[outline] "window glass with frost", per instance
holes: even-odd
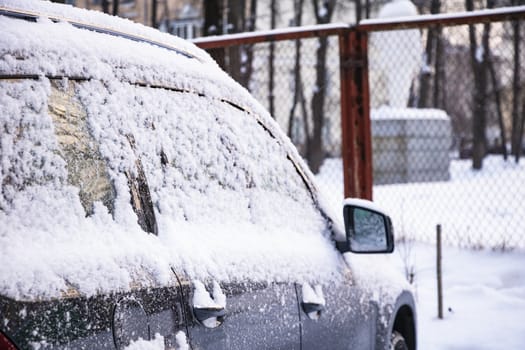
[[[288,280],[292,279],[317,280],[330,279],[336,271],[338,257],[329,239],[326,222],[315,206],[308,190],[284,148],[257,120],[257,116],[218,99],[213,99],[198,93],[164,88],[140,86],[113,81],[108,83],[90,81],[82,84],[78,92],[80,99],[87,109],[91,133],[99,144],[102,156],[107,159],[110,174],[115,177],[116,202],[119,207],[123,171],[132,168],[138,159],[143,166],[158,228],[158,235],[174,261],[193,278],[208,278],[212,276],[217,279],[246,278],[258,280]],[[133,135],[134,147],[130,148],[126,135]]]
[[[38,187],[59,188],[69,185],[77,188],[80,201],[87,215],[92,215],[94,202],[101,201],[110,211],[112,207],[112,188],[106,169],[105,163],[100,156],[97,145],[89,134],[86,113],[75,96],[74,83],[66,80],[50,80],[14,79],[0,81],[2,113],[2,137],[1,150],[2,164],[1,179],[2,189],[0,201],[0,208],[8,209],[11,203],[20,193],[29,188]]]
[[[109,94],[99,94],[105,87],[85,89],[83,99],[89,110],[93,107],[102,113],[90,120],[92,127],[106,157],[113,160],[110,169],[126,169],[138,158],[143,162],[149,188],[157,211],[173,220],[200,222],[222,222],[232,220],[239,220],[271,227],[299,227],[308,225],[317,229],[322,221],[303,181],[281,145],[258,122],[255,116],[225,102],[190,93],[158,88],[139,87],[116,83],[107,87]],[[126,134],[133,134],[137,150],[135,155],[122,140]]]

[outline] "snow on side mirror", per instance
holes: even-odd
[[[394,249],[394,244],[393,229],[390,217],[387,215],[371,201],[359,199],[350,198],[345,200],[344,205],[343,212],[346,235],[346,248],[341,251],[349,251],[355,253],[391,253]]]

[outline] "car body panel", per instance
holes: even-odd
[[[120,349],[142,336],[148,339],[159,333],[165,337],[166,344],[176,344],[175,337],[179,331],[185,332],[185,320],[182,315],[182,300],[177,287],[155,289],[142,289],[132,292],[88,297],[76,296],[44,301],[16,301],[0,296],[0,315],[5,319],[2,329],[15,343],[19,349],[32,349],[36,347],[43,349]],[[141,304],[145,314],[135,313],[123,313],[122,325],[138,330],[138,325],[143,325],[141,331],[132,335],[114,331],[117,306],[124,300],[132,300]],[[20,315],[16,319],[10,315]]]
[[[277,283],[257,283],[243,282],[223,285],[223,290],[226,296],[226,313],[223,323],[216,328],[206,328],[193,317],[193,321],[189,323],[190,342],[193,349],[269,349],[300,349],[300,334],[299,319],[295,289],[293,284]]]
[[[349,270],[343,262],[342,267],[345,271],[345,278],[330,285],[322,288],[325,301],[325,305],[318,318],[311,319],[302,309],[302,332],[303,344],[302,349],[373,349],[373,344],[370,340],[375,338],[375,324],[377,316],[375,310],[369,303],[368,296],[364,294],[362,289],[356,286]]]

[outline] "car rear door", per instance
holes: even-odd
[[[199,312],[199,305],[195,305],[193,297],[195,290],[194,284],[188,283],[184,293],[187,301],[187,309],[189,324],[190,343],[194,349],[300,349],[300,331],[296,295],[293,285],[284,283],[246,283],[230,283],[222,284],[221,288],[226,298],[224,312],[215,323],[210,324],[197,316]]]
[[[300,281],[331,281],[341,259],[329,237],[328,223],[319,210],[297,163],[292,161],[296,156],[291,146],[268,115],[259,115],[234,103],[189,89],[165,88],[113,83],[111,97],[101,102],[97,94],[87,95],[90,104],[104,107],[126,102],[133,115],[118,115],[118,134],[134,134],[133,145],[134,159],[140,159],[147,181],[158,230],[158,237],[166,249],[165,253],[181,283],[183,291],[183,307],[187,319],[190,344],[193,348],[255,349],[260,348],[292,349],[301,347],[300,317],[295,282]],[[120,143],[110,147],[121,148]],[[96,130],[105,131],[102,126]]]
[[[203,243],[190,259],[194,265],[206,264],[213,253],[227,258],[216,257],[217,263],[212,269],[219,271],[228,270],[228,278],[222,278],[214,273],[204,274],[198,278],[185,272],[183,268],[176,271],[183,287],[184,308],[188,325],[189,342],[194,349],[300,349],[300,323],[295,284],[293,280],[272,275],[272,261],[259,261],[268,265],[262,268],[265,277],[262,281],[255,265],[251,271],[247,267],[259,248],[267,245],[264,235],[254,234],[251,230],[271,221],[275,211],[282,208],[269,208],[265,202],[264,209],[256,199],[263,191],[270,196],[275,190],[270,182],[260,183],[259,173],[276,164],[268,159],[258,164],[250,157],[250,149],[258,147],[257,141],[261,138],[276,145],[277,141],[250,114],[227,102],[208,99],[201,95],[191,106],[179,104],[177,114],[181,119],[187,106],[195,111],[186,111],[191,115],[198,115],[203,119],[198,122],[209,124],[205,130],[197,128],[185,142],[199,144],[193,150],[192,158],[202,167],[206,169],[206,179],[200,179],[200,183],[189,178],[185,185],[174,184],[191,188],[185,194],[199,187],[199,197],[218,182],[218,188],[213,190],[215,195],[227,195],[228,199],[220,203],[213,198],[202,196],[202,202],[215,201],[213,217],[222,222],[207,226],[210,231],[217,230],[215,239],[221,248]],[[170,167],[165,168],[166,174],[185,163],[183,152],[173,156],[168,156]],[[220,168],[236,176],[232,183],[221,173]],[[231,209],[232,204],[227,201],[244,203],[242,208]],[[290,162],[288,169],[295,177],[299,177]],[[239,235],[246,236],[246,241],[236,241]],[[194,217],[195,221],[208,221],[203,217]],[[210,153],[214,153],[213,166],[209,159]],[[228,235],[221,238],[220,233],[223,229]],[[284,154],[279,154],[285,162],[289,163]],[[278,235],[277,228],[272,225],[273,232]],[[261,156],[273,157],[271,152]],[[195,102],[203,103],[201,109]],[[194,206],[187,202],[181,205]],[[218,172],[209,168],[219,168]],[[260,150],[258,156],[265,152]],[[247,266],[241,266],[245,261]]]

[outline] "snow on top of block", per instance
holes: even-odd
[[[449,120],[449,118],[445,111],[437,109],[430,109],[408,108],[395,108],[384,106],[376,109],[371,109],[371,119],[399,120],[417,120],[421,119],[428,120]]]
[[[379,11],[378,18],[390,18],[397,17],[414,16],[418,14],[417,8],[411,1],[407,0],[394,0],[384,5]]]

